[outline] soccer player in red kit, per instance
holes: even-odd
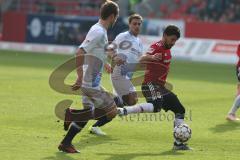
[[[174,46],[175,42],[180,38],[180,32],[179,28],[173,25],[168,25],[164,31],[162,39],[159,42],[153,43],[146,53],[141,57],[139,62],[146,65],[146,69],[144,79],[142,86],[142,92],[148,103],[152,103],[152,106],[136,106],[131,107],[119,108],[118,107],[119,115],[126,115],[135,113],[152,112],[160,112],[161,109],[164,109],[166,111],[170,110],[175,113],[174,127],[184,123],[185,109],[175,94],[166,88],[166,81],[169,70],[170,64],[172,58],[170,49]],[[187,146],[187,144],[179,142],[175,139],[173,149],[176,150],[190,150],[191,148]]]
[[[236,73],[238,81],[237,90],[237,95],[234,101],[233,105],[228,114],[226,118],[227,120],[232,121],[240,121],[240,120],[236,115],[236,113],[240,106],[240,45],[239,43],[237,50],[237,54],[239,58],[236,68]]]

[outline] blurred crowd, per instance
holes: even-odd
[[[2,0],[7,2],[4,3],[11,2],[11,4],[9,7],[10,10],[15,10],[27,13],[38,13],[45,14],[66,15],[73,15],[94,16],[98,16],[100,5],[106,0]]]
[[[128,15],[136,12],[140,14],[145,18],[164,19],[179,19],[187,21],[199,21],[214,22],[229,23],[227,22],[240,23],[240,0],[113,0],[119,4],[120,8],[120,17],[127,17]],[[2,15],[5,11],[11,10],[23,12],[28,13],[34,13],[56,15],[64,15],[87,16],[99,16],[99,6],[106,0],[0,0],[0,33],[1,33],[2,27],[1,23]],[[79,32],[80,28],[77,28],[72,31],[63,27],[59,29],[59,32],[56,39],[57,43],[72,44],[78,44],[84,37],[86,33]],[[125,30],[127,26],[123,19],[120,19],[117,24],[119,31],[115,31],[114,27],[109,33],[110,39],[114,39],[113,38],[117,32]],[[1,40],[1,34],[0,35]]]
[[[184,19],[188,21],[198,21],[198,20],[214,22],[240,22],[240,0],[160,0],[156,1],[150,0],[129,0],[130,9],[130,13],[133,12],[137,12],[141,14],[145,17],[153,18],[176,19]]]
[[[188,21],[194,21],[198,20],[214,22],[240,22],[240,0],[113,0],[119,3],[121,8],[122,8],[120,12],[122,16],[126,16],[134,12],[140,13],[143,17],[152,18],[175,19],[184,19]],[[11,3],[10,8],[16,10],[20,10],[24,12],[37,13],[41,13],[61,15],[71,15],[94,16],[98,16],[99,12],[99,7],[105,0],[45,0],[5,0],[6,3],[10,4]]]

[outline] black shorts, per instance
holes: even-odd
[[[148,103],[152,103],[154,106],[154,112],[158,112],[162,109],[163,109],[167,112],[169,110],[173,111],[175,113],[181,113],[181,114],[186,111],[185,110],[183,106],[180,102],[178,98],[174,93],[167,89],[162,85],[161,85],[154,83],[149,83],[145,84],[142,84],[142,92]]]

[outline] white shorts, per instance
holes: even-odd
[[[110,107],[114,105],[114,103],[113,96],[109,93],[102,87],[99,88],[101,89],[95,89],[91,88],[81,87],[82,95],[82,103],[84,107],[84,109],[91,108],[99,108]]]
[[[119,66],[115,66],[113,71],[113,75],[112,73],[111,78],[112,84],[114,88],[114,92],[120,97],[124,96],[122,95],[127,95],[133,92],[136,92],[136,88],[133,85],[131,81],[127,76],[121,75],[121,67]]]
[[[82,102],[84,109],[90,109],[88,108],[94,109],[94,104],[91,99],[87,96],[82,96]]]

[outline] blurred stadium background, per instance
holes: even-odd
[[[193,60],[209,61],[229,63],[235,63],[236,59],[235,54],[237,44],[240,39],[240,0],[117,0],[120,7],[120,17],[116,25],[108,31],[110,41],[114,39],[117,34],[127,29],[127,16],[135,12],[140,14],[144,17],[144,21],[141,35],[146,49],[151,42],[159,39],[166,24],[176,24],[181,28],[182,34],[182,38],[173,49],[175,57],[183,58]],[[18,49],[42,52],[54,52],[73,53],[75,49],[69,46],[78,46],[83,40],[90,26],[98,20],[99,7],[104,0],[20,0],[1,0],[0,36],[1,42],[19,42],[17,43],[1,43],[0,48],[11,49],[17,48]],[[54,44],[61,45],[61,47],[55,46],[49,46],[49,44]],[[48,46],[40,46],[35,44],[48,44]],[[36,45],[26,45],[27,42]]]

